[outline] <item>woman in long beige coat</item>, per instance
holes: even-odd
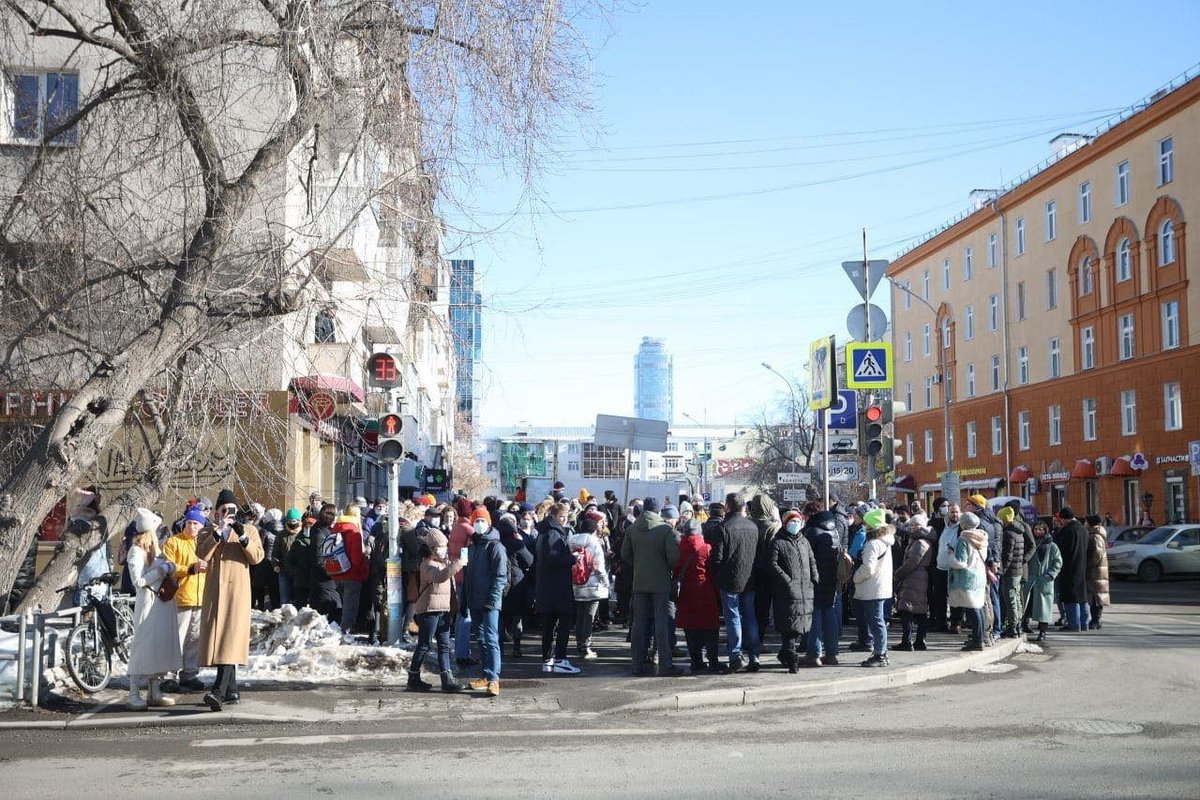
[[[208,564],[201,621],[200,666],[217,666],[217,678],[204,700],[211,710],[220,711],[224,703],[236,703],[240,700],[236,678],[236,666],[248,663],[251,620],[251,590],[250,567],[263,561],[264,552],[257,529],[253,525],[236,522],[237,503],[233,493],[226,489],[220,493],[214,516],[215,531],[202,533],[197,546],[197,556]]]
[[[1102,519],[1097,515],[1089,515],[1086,519],[1089,535],[1089,542],[1086,577],[1088,602],[1091,618],[1087,628],[1095,630],[1101,629],[1101,619],[1103,607],[1110,604],[1108,559],[1107,558],[1107,531],[1102,524]]]

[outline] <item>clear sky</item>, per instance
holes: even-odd
[[[519,182],[484,168],[475,175],[483,181],[462,195],[471,214],[447,213],[451,230],[472,232],[451,256],[475,258],[483,296],[482,424],[590,424],[597,413],[632,415],[634,354],[643,335],[663,337],[675,358],[675,409],[712,422],[743,420],[778,405],[785,383],[760,366],[764,360],[787,375],[801,379],[809,341],[832,332],[846,341],[845,317],[857,297],[839,263],[861,257],[861,228],[867,227],[871,258],[892,258],[902,246],[965,208],[970,189],[997,187],[1045,158],[1055,133],[1089,130],[1200,61],[1200,2],[847,3],[652,0],[619,16],[610,36],[596,36],[595,116],[561,141],[539,185],[540,201],[532,214]],[[885,285],[872,298],[887,310]]]

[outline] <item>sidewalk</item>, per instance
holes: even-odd
[[[788,673],[777,660],[778,637],[770,637],[764,647],[763,670],[755,674],[701,675],[665,678],[631,676],[624,628],[598,634],[593,645],[600,658],[573,662],[585,671],[579,676],[548,674],[541,670],[540,638],[526,637],[524,659],[503,661],[500,698],[467,691],[453,696],[436,690],[422,695],[404,691],[406,674],[379,670],[358,679],[326,682],[241,680],[241,702],[215,714],[202,705],[200,692],[176,695],[176,707],[131,713],[123,705],[125,690],[113,687],[93,696],[55,695],[48,709],[16,709],[0,713],[0,729],[74,729],[286,723],[316,723],[438,717],[468,720],[479,715],[530,718],[556,715],[595,716],[776,703],[891,688],[942,678],[1010,657],[1024,640],[1004,640],[982,652],[961,652],[962,636],[930,635],[928,652],[892,652],[889,668],[863,669],[858,664],[866,655],[843,650],[839,665]],[[457,671],[462,680],[479,675],[476,669]],[[687,658],[675,662],[686,669]]]

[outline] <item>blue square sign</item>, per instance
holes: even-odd
[[[857,389],[884,389],[893,388],[893,361],[891,344],[886,342],[874,342],[868,343],[854,342],[846,345],[846,387]]]

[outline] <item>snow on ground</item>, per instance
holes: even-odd
[[[404,676],[411,661],[411,651],[400,648],[355,644],[353,638],[343,634],[338,627],[310,608],[296,609],[289,604],[276,611],[253,611],[250,658],[247,667],[239,670],[238,677],[254,681],[273,680],[295,682],[327,683],[333,680],[348,682],[372,682]]]
[[[16,694],[16,684],[17,662],[13,660],[0,660],[0,709],[13,705]],[[18,645],[18,634],[0,631],[0,653],[7,655],[16,654]],[[29,646],[27,644],[27,654]]]

